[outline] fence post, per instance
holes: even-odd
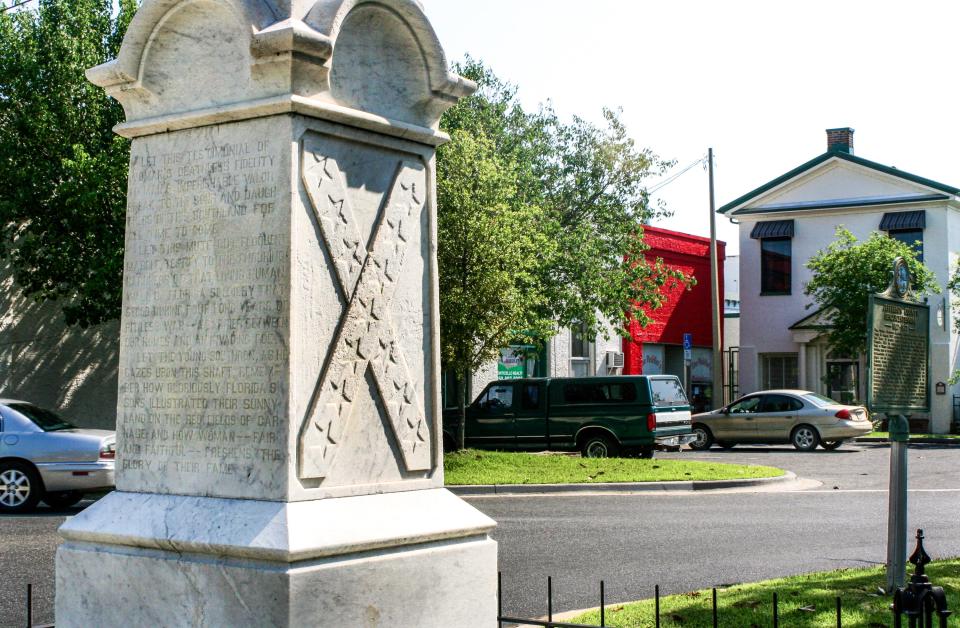
[[[498,612],[497,616],[498,624],[498,628],[502,628],[502,618],[503,614],[502,607],[502,572],[498,570],[498,586],[497,590]]]
[[[779,624],[778,609],[778,596],[777,592],[773,592],[773,627],[778,628]]]
[[[601,628],[605,628],[605,597],[604,582],[602,579],[600,582],[600,614]]]
[[[842,628],[842,604],[841,597],[837,595],[836,600],[836,620],[837,628]]]
[[[715,587],[712,590],[712,612],[713,628],[718,628],[718,620],[717,597],[717,591]]]
[[[660,628],[660,590],[659,585],[655,585],[655,628]]]
[[[552,576],[548,576],[548,626],[545,628],[552,628],[551,624],[552,622]]]
[[[32,628],[33,624],[32,615],[32,584],[28,582],[27,587],[27,628]]]

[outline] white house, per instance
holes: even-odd
[[[863,356],[831,355],[826,346],[823,321],[803,291],[812,274],[806,267],[807,260],[834,240],[836,226],[843,225],[861,240],[877,230],[909,243],[922,242],[920,252],[926,265],[935,273],[943,293],[930,297],[931,395],[930,430],[940,434],[949,431],[953,417],[954,395],[960,395],[960,386],[948,384],[951,375],[958,366],[958,335],[950,326],[950,296],[945,287],[960,251],[960,189],[854,156],[852,128],[827,129],[828,151],[718,209],[740,227],[740,393],[770,388],[801,387],[840,399],[865,400],[865,366]]]

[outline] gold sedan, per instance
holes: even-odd
[[[705,450],[715,444],[726,448],[741,443],[792,443],[795,448],[802,451],[812,451],[819,445],[825,449],[836,449],[846,440],[868,434],[873,428],[865,408],[840,404],[832,399],[809,391],[797,390],[771,390],[756,392],[741,398],[727,406],[711,412],[694,415],[692,428],[696,438],[691,444],[692,449]]]

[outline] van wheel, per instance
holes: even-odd
[[[692,431],[696,438],[690,444],[691,449],[698,450],[706,450],[710,448],[714,441],[713,437],[709,429],[702,425],[695,425]]]
[[[599,458],[616,457],[618,453],[619,448],[616,442],[611,438],[602,434],[595,434],[587,437],[584,441],[581,448],[581,455],[585,458]]]
[[[443,435],[443,453],[451,453],[457,450],[456,449],[454,439],[449,435],[445,433]]]

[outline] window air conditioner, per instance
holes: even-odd
[[[606,354],[606,365],[608,369],[618,368],[617,369],[623,368],[624,364],[624,355],[622,352],[614,351],[608,351]]]

